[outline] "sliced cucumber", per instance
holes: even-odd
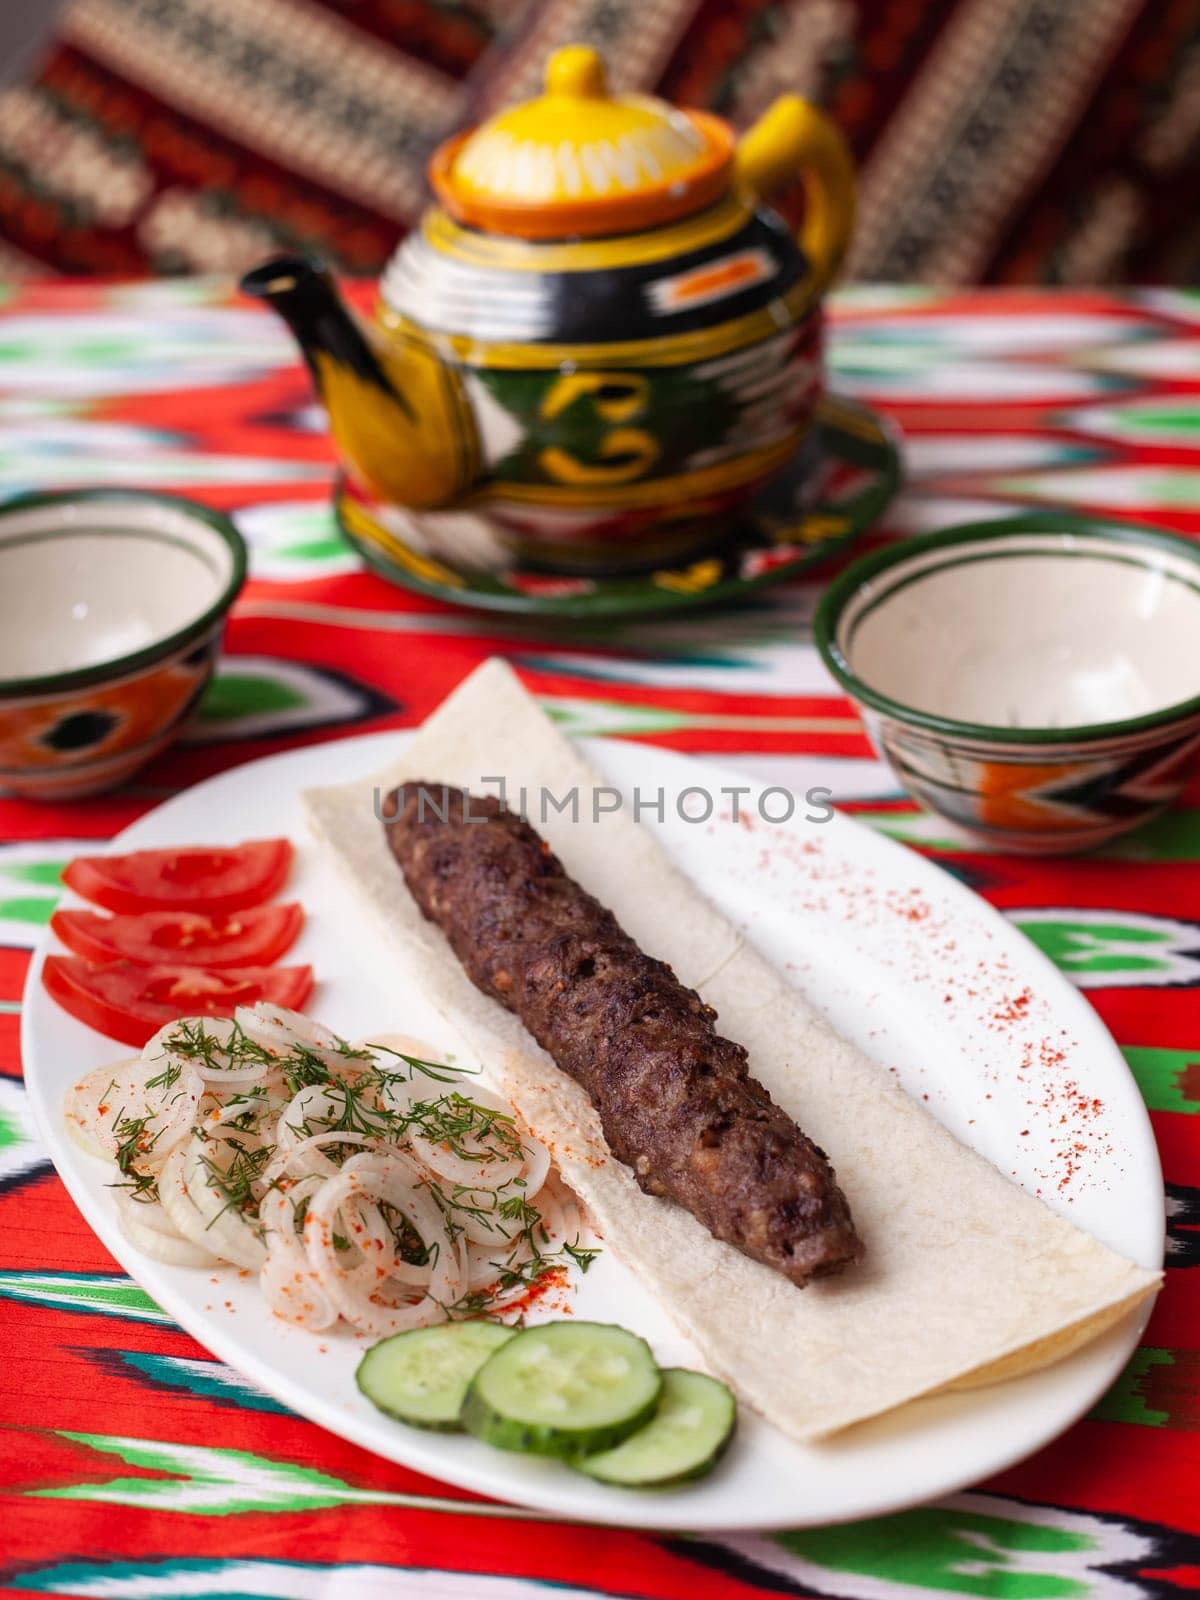
[[[666,1369],[661,1401],[652,1419],[618,1445],[574,1462],[579,1470],[600,1481],[618,1486],[649,1487],[678,1483],[705,1475],[715,1464],[732,1438],[737,1414],[733,1395],[721,1381],[687,1369]]]
[[[662,1388],[662,1375],[645,1340],[615,1325],[564,1321],[534,1327],[517,1334],[481,1367],[469,1385],[463,1405],[462,1424],[480,1439],[500,1448],[572,1459],[617,1445],[655,1414]]]
[[[441,1431],[458,1430],[464,1396],[471,1379],[499,1348],[514,1338],[515,1330],[494,1322],[472,1320],[444,1323],[394,1334],[371,1347],[359,1363],[355,1378],[362,1393],[380,1409],[406,1423]]]

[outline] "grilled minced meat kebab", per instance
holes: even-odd
[[[812,1277],[838,1272],[864,1252],[829,1161],[747,1071],[747,1051],[716,1033],[714,1010],[678,981],[668,965],[643,953],[610,912],[572,880],[535,830],[493,796],[479,797],[427,780],[408,782],[389,796],[384,812],[387,841],[424,916],[439,925],[475,986],[513,1011],[562,1070],[581,1083],[597,1108],[609,1147],[633,1171],[642,1190],[685,1206],[712,1234],[802,1286]]]

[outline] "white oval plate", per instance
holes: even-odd
[[[845,1033],[890,1069],[953,1131],[1108,1245],[1150,1268],[1162,1262],[1163,1196],[1158,1156],[1142,1099],[1115,1044],[1079,993],[1003,918],[933,864],[844,817],[778,827],[681,821],[669,802],[666,822],[642,814],[686,871]],[[28,1092],[53,1160],[75,1201],[112,1254],[161,1306],[213,1353],[278,1400],[340,1436],[437,1479],[556,1515],[640,1527],[698,1530],[807,1526],[876,1515],[938,1496],[1001,1470],[1041,1446],[1086,1412],[1122,1370],[1148,1313],[1140,1312],[1077,1355],[1031,1377],[989,1388],[926,1399],[820,1446],[800,1448],[744,1408],[733,1447],[710,1478],[680,1489],[643,1493],[609,1490],[556,1463],[496,1451],[465,1437],[421,1432],[386,1419],[358,1394],[352,1376],[364,1342],[348,1331],[315,1337],[270,1318],[251,1278],[164,1266],[143,1257],[119,1231],[106,1168],[67,1139],[61,1119],[62,1094],[82,1072],[120,1056],[123,1048],[80,1025],[45,997],[38,974],[51,938],[36,953],[25,992],[22,1039]],[[395,757],[409,735],[385,733],[288,752],[235,769],[187,791],[146,816],[115,840],[116,850],[290,835],[300,848],[289,893],[304,902],[309,923],[288,959],[312,961],[319,977],[311,1011],[349,1037],[401,1030],[438,1042],[439,1020],[354,927],[354,912],[303,830],[297,796],[304,787],[365,777]],[[696,1357],[662,1311],[609,1251],[603,1251],[573,1296],[575,1314],[623,1323],[645,1334],[664,1363],[687,1364]],[[675,795],[692,784],[718,789],[739,780],[719,769],[654,747],[586,740],[588,753],[613,785]],[[1101,1102],[1077,1127],[1077,1106]]]

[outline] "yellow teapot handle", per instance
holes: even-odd
[[[853,227],[855,204],[854,162],[843,134],[829,118],[799,96],[787,95],[777,99],[739,141],[736,154],[736,173],[743,186],[765,199],[798,177],[803,180],[806,199],[805,215],[799,234],[799,244],[810,261],[818,289],[823,289],[835,275],[845,255]]]

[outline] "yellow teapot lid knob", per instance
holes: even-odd
[[[546,62],[545,94],[501,111],[478,127],[446,142],[434,155],[429,171],[433,187],[451,216],[468,225],[521,238],[557,240],[615,235],[659,226],[711,204],[729,191],[734,139],[728,124],[706,113],[683,111],[645,95],[612,94],[601,53],[578,42],[554,51]]]
[[[609,89],[605,64],[598,52],[588,46],[574,45],[559,49],[549,57],[546,69],[545,84],[547,93],[596,99],[607,98]]]

